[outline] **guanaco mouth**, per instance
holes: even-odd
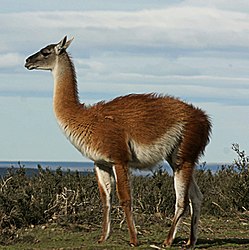
[[[37,69],[36,68],[36,66],[32,65],[31,64],[27,62],[26,64],[25,62],[25,67],[29,70]]]

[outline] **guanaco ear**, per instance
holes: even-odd
[[[67,42],[67,36],[66,36],[56,45],[55,50],[56,48],[56,54],[58,54],[58,55],[62,53],[62,52],[68,48],[72,41],[73,41],[74,37],[73,37],[69,40]]]

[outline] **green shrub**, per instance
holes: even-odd
[[[237,158],[233,164],[221,166],[217,172],[213,173],[209,170],[201,170],[197,171],[196,175],[197,181],[204,196],[204,199],[202,208],[202,212],[208,214],[218,216],[225,216],[234,214],[240,212],[248,211],[249,209],[249,157],[245,155],[245,151],[241,151],[238,144],[233,144],[232,149],[237,154]]]
[[[63,172],[60,168],[54,171],[38,166],[38,173],[32,176],[28,176],[24,167],[20,166],[18,170],[10,168],[6,176],[0,180],[0,242],[6,242],[6,238],[14,237],[16,228],[47,223],[58,223],[64,225],[70,223],[101,224],[102,219],[101,204],[98,191],[97,183],[93,174],[84,175],[77,172]],[[240,150],[238,144],[234,144],[233,149],[237,155],[237,158],[232,165],[226,166],[221,166],[219,170],[214,173],[206,169],[204,164],[200,170],[196,171],[196,180],[204,196],[202,210],[202,214],[221,216],[236,214],[249,210],[249,160],[244,151]],[[133,190],[133,207],[135,218],[140,223],[153,223],[157,221],[165,221],[165,218],[173,216],[174,210],[175,197],[173,183],[173,177],[161,168],[160,168],[149,176],[132,176],[131,179]],[[123,221],[123,212],[119,205],[117,197],[113,199],[112,219],[118,223]]]

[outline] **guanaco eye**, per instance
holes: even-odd
[[[43,56],[46,57],[51,54],[51,51],[47,49],[44,49],[40,51]]]

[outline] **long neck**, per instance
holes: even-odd
[[[56,116],[59,120],[63,119],[64,120],[66,119],[78,110],[80,105],[78,96],[77,83],[74,66],[70,58],[66,52],[62,52],[64,53],[58,57],[55,67],[52,72],[54,79],[54,95],[53,99],[54,111]]]

